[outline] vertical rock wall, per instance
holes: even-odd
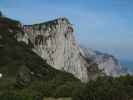
[[[67,72],[71,73],[84,82],[89,81],[87,80],[92,79],[97,78],[95,77],[99,75],[99,72],[102,69],[104,69],[105,74],[110,75],[117,74],[118,70],[120,71],[120,66],[117,64],[115,59],[111,59],[111,57],[109,56],[103,55],[105,54],[99,55],[97,55],[96,52],[88,50],[84,50],[84,49],[79,47],[79,46],[76,42],[73,34],[74,30],[71,23],[69,22],[67,18],[59,18],[54,20],[43,23],[31,25],[27,25],[23,26],[24,34],[17,34],[17,36],[16,36],[18,41],[23,41],[27,44],[32,44],[32,47],[33,51],[43,58],[47,63],[51,65],[55,68],[59,70],[67,71]],[[97,66],[100,70],[98,72]]]
[[[75,76],[83,81],[87,81],[88,79],[86,67],[86,65],[88,65],[86,61],[84,61],[84,58],[80,55],[80,51],[78,46],[73,35],[74,30],[70,22],[65,18],[60,18],[55,20],[39,24],[30,25],[26,25],[24,26],[24,30],[25,34],[23,35],[18,35],[17,37],[18,41],[23,41],[27,43],[27,45],[29,40],[33,45],[33,51],[35,52],[45,60],[46,60],[48,64],[52,65],[53,67],[57,69],[66,71],[71,73],[75,75]]]

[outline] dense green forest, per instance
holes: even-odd
[[[76,94],[76,99],[74,100],[133,100],[133,76],[127,75],[126,76],[122,76],[115,78],[106,76],[104,77],[100,77],[93,81],[88,82],[85,87],[86,88],[82,89],[82,92],[81,90],[77,96]]]
[[[46,81],[41,83],[39,82],[34,83],[34,84],[26,89],[17,89],[14,87],[16,89],[11,88],[11,87],[6,90],[0,95],[0,99],[3,100],[41,100],[44,96],[47,97],[53,97],[57,98],[62,97],[72,97],[73,99],[74,100],[133,100],[133,76],[128,75],[126,76],[122,76],[118,78],[106,77],[100,77],[95,80],[96,81],[91,81],[86,84],[82,84],[82,85],[77,82],[66,82],[62,80],[57,80],[56,78],[51,81]]]

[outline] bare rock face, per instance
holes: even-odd
[[[101,69],[104,69],[104,72],[108,75],[114,74],[115,73],[114,70],[118,68],[115,63],[113,59],[112,61],[112,57],[108,57],[107,59],[103,59],[105,56],[104,57],[100,56],[95,56],[87,55],[87,53],[79,47],[79,46],[76,42],[73,34],[74,30],[71,23],[69,22],[67,18],[59,18],[54,20],[43,23],[31,25],[27,25],[23,26],[24,34],[19,33],[19,34],[16,35],[18,41],[23,41],[27,44],[31,45],[33,51],[43,58],[47,63],[51,65],[55,68],[59,70],[67,71],[67,72],[71,73],[81,80],[81,81],[86,82],[91,79],[95,79],[97,76],[101,75],[100,73]],[[90,53],[95,54],[95,52],[89,52],[90,55]],[[93,57],[95,57],[95,60],[93,60]]]
[[[108,54],[102,53],[98,51],[95,51],[89,48],[87,48],[81,47],[83,51],[84,54],[83,54],[87,59],[91,59],[92,61],[90,62],[95,63],[97,64],[99,69],[102,70],[103,70],[104,73],[109,76],[115,76],[113,77],[118,76],[120,76],[118,75],[124,74],[123,71],[122,67],[119,61],[113,56]]]
[[[25,34],[18,34],[17,36],[17,40],[19,41],[23,41],[28,44],[31,42],[33,46],[33,51],[43,58],[43,59],[47,61],[47,63],[51,65],[55,68],[59,70],[63,70],[71,73],[83,81],[87,81],[88,79],[87,65],[88,66],[89,66],[88,62],[81,56],[80,50],[78,44],[77,44],[73,35],[73,28],[70,22],[65,18],[60,18],[55,20],[39,24],[30,25],[26,25],[23,27],[24,29]]]

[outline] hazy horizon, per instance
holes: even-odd
[[[74,26],[76,39],[79,43],[84,45],[90,48],[102,51],[113,55],[122,60],[128,60],[133,61],[133,45],[132,47],[133,41],[133,11],[132,13],[133,7],[133,1],[129,0],[100,0],[102,1],[96,0],[65,0],[33,0],[10,0],[12,1],[6,0],[1,0],[0,3],[0,9],[4,14],[5,15],[11,18],[19,20],[24,24],[30,24],[42,22],[49,20],[51,20],[61,16],[64,16],[68,18]]]

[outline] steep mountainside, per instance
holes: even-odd
[[[98,55],[94,56],[98,59],[95,59],[95,63],[93,60],[94,60],[92,56],[87,56],[84,50],[81,49],[75,40],[74,35],[74,30],[72,25],[68,20],[67,18],[59,18],[54,20],[43,23],[31,25],[25,25],[23,28],[23,29],[25,33],[23,34],[17,34],[17,36],[16,36],[18,41],[23,41],[28,44],[31,44],[32,48],[33,51],[44,59],[47,63],[51,65],[55,68],[61,70],[71,73],[81,80],[85,82],[98,76],[101,69],[104,69],[104,72],[108,75],[116,75],[118,70],[119,70],[121,69],[119,65],[115,63],[118,62],[113,57],[104,55]],[[117,71],[113,71],[116,70],[117,70]]]
[[[83,84],[79,81],[81,80],[76,79],[73,75],[66,72],[60,71],[53,68],[45,62],[42,58],[32,51],[31,46],[26,44],[23,42],[18,42],[16,39],[16,35],[22,33],[20,34],[24,34],[22,27],[22,25],[17,21],[8,18],[2,17],[0,17],[0,99],[3,100],[8,100],[7,99],[3,99],[7,96],[5,95],[9,96],[8,99],[9,100],[24,100],[25,95],[30,96],[25,98],[34,97],[38,95],[53,96],[57,97],[60,96],[60,97],[65,96],[70,96],[74,93],[75,89],[77,89]],[[28,100],[39,100],[37,99],[25,99]],[[12,99],[19,97],[18,98],[20,97],[21,99]],[[11,99],[9,99],[9,98],[13,98]]]
[[[78,78],[85,82],[89,80],[90,78],[94,78],[89,76],[88,77],[89,70],[88,72],[87,68],[90,67],[89,62],[85,60],[85,58],[81,55],[79,47],[76,42],[74,38],[73,33],[74,30],[68,19],[64,18],[60,18],[51,21],[39,24],[29,25],[25,25],[24,28],[25,34],[17,34],[17,40],[19,41],[23,41],[28,44],[32,44],[33,48],[32,47],[33,51],[43,58],[47,63],[51,65],[55,68],[57,69],[66,71],[73,74],[74,75]]]

